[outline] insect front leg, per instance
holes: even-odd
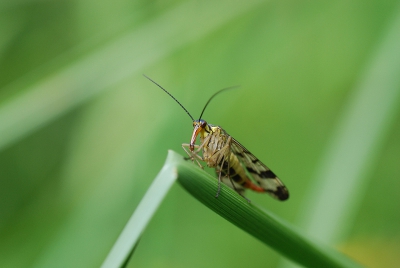
[[[203,169],[203,167],[199,162],[198,160],[205,161],[206,161],[199,153],[203,148],[209,141],[211,137],[212,136],[207,136],[203,141],[201,145],[194,145],[195,150],[192,152],[190,149],[190,144],[182,144],[182,147],[192,161],[196,161],[199,166]],[[187,149],[188,147],[189,149],[189,150]]]
[[[193,163],[195,160],[199,166],[199,167],[203,169],[203,167],[200,163],[199,160],[204,161],[202,157],[199,155],[197,150],[193,152],[192,152],[186,148],[189,148],[190,146],[190,144],[182,144],[182,147],[189,157],[188,159],[191,159]],[[195,145],[195,148],[201,147],[199,145]]]

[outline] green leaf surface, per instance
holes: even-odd
[[[257,203],[294,225],[302,235],[338,249],[368,267],[399,267],[400,255],[399,164],[400,160],[399,43],[399,1],[276,1],[251,0],[247,1],[77,1],[3,1],[0,5],[0,160],[0,267],[99,267],[162,166],[169,148],[181,153],[181,144],[190,140],[191,122],[185,113],[173,100],[143,77],[143,72],[169,90],[195,117],[199,115],[207,99],[220,88],[239,84],[241,88],[218,98],[207,107],[204,117],[209,123],[220,125],[277,173],[290,190],[291,199],[282,203],[254,193],[248,193],[253,204],[232,205],[225,208],[230,213],[248,212]],[[129,267],[282,267],[280,250],[267,246],[217,216],[178,187],[173,187],[160,208],[147,225]],[[223,188],[220,198],[215,199],[216,179],[211,177],[213,185],[202,197],[221,206],[230,190]],[[135,241],[128,236],[126,252],[130,252]],[[138,238],[144,229],[135,224]],[[278,232],[269,226],[271,239]],[[240,221],[247,225],[248,214]],[[252,227],[257,231],[261,230],[257,222]],[[195,171],[200,168],[188,162]],[[193,191],[202,191],[197,185]]]
[[[137,245],[143,232],[173,184],[176,179],[177,175],[175,162],[177,158],[176,156],[170,153],[163,167],[155,179],[129,220],[101,267],[103,268],[124,267],[132,253],[134,249]]]
[[[190,162],[182,159],[177,162],[178,176],[178,181],[188,192],[202,203],[224,218],[290,259],[306,267],[360,267],[359,265],[334,250],[313,242],[301,235],[299,231],[282,220],[263,209],[252,203],[248,203],[246,200],[224,184],[222,184],[221,191],[217,199],[215,196],[218,185],[217,180]]]

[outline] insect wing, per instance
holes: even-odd
[[[256,157],[242,145],[236,140],[232,138],[231,150],[239,159],[243,164],[247,170],[252,176],[257,183],[268,193],[275,198],[282,201],[288,199],[289,193],[287,189],[277,176],[264,164]]]
[[[245,188],[241,185],[235,182],[230,180],[227,176],[225,176],[221,179],[223,183],[244,197],[245,192],[246,188]],[[232,185],[233,183],[234,185],[234,186]]]

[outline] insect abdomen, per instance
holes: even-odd
[[[228,161],[225,161],[221,170],[223,176],[225,176],[229,177],[236,183],[240,185],[245,188],[250,189],[257,192],[265,192],[265,190],[261,187],[253,183],[247,175],[243,167],[237,157],[232,153],[230,153],[229,162],[229,170],[228,167]]]

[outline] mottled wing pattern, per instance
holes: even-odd
[[[243,164],[247,170],[252,176],[257,183],[268,193],[275,198],[281,200],[285,200],[289,198],[289,193],[287,189],[277,176],[264,164],[256,157],[242,145],[236,140],[232,138],[231,149],[232,151],[238,158]]]
[[[229,179],[226,172],[222,171],[223,178],[221,179],[223,183],[244,197],[244,194],[246,189],[241,185],[237,183],[232,180]],[[234,185],[234,186],[232,185],[233,183]]]

